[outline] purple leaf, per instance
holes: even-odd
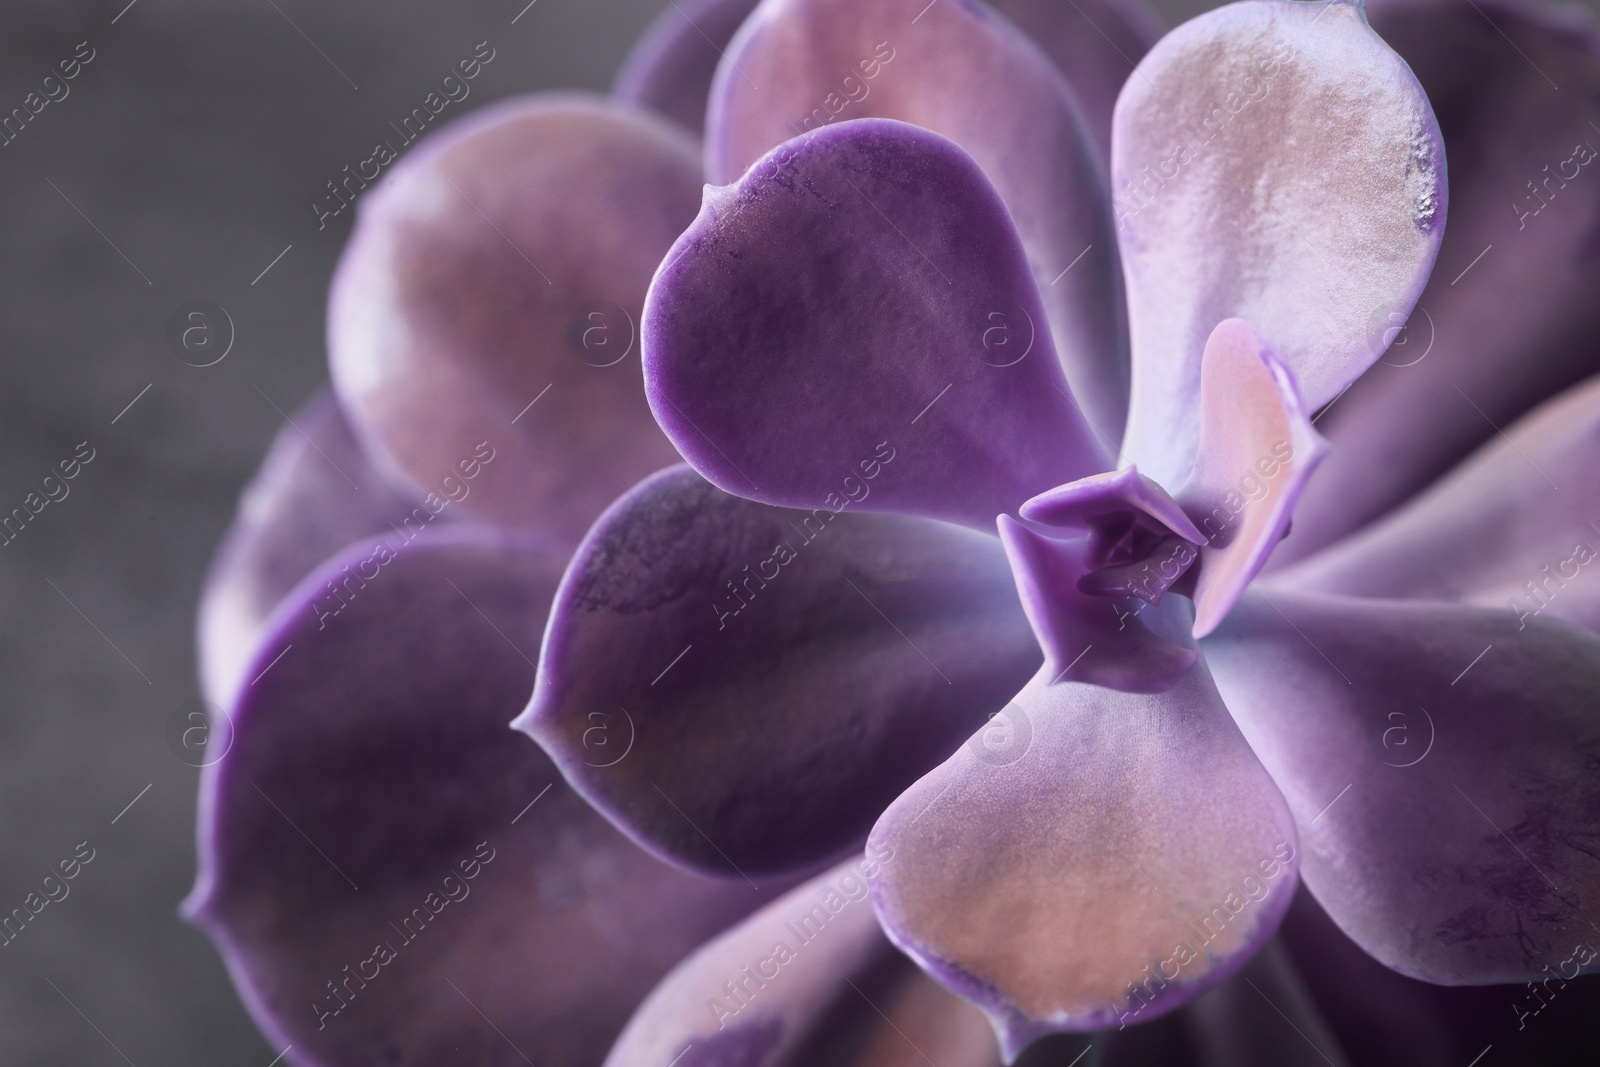
[[[199,605],[197,631],[202,688],[208,701],[227,704],[258,647],[263,625],[280,600],[316,566],[357,538],[373,536],[396,549],[406,540],[403,531],[446,522],[455,517],[448,511],[436,514],[392,488],[365,457],[329,389],[321,390],[295,412],[279,432],[258,472],[242,493],[237,513],[208,570]]]
[[[912,1067],[929,1049],[941,1067],[1000,1067],[993,1033],[982,1013],[942,989],[896,951],[883,935],[868,898],[867,875],[882,865],[880,857],[859,855],[804,884],[705,946],[668,975],[640,1008],[607,1058],[608,1067],[673,1063],[680,1067],[800,1067],[819,1063],[837,1067]]]
[[[1600,515],[1593,506],[1600,493],[1600,465],[1595,462],[1596,445],[1600,442],[1600,381],[1599,377],[1563,393],[1526,416],[1406,506],[1275,578],[1295,587],[1356,596],[1443,600],[1507,609],[1520,621],[1544,614],[1600,632],[1600,584],[1594,564],[1600,557]]]
[[[505,727],[533,685],[535,643],[562,560],[497,535],[463,529],[437,532],[395,553],[360,541],[309,576],[279,608],[231,710],[232,745],[201,779],[198,881],[184,911],[215,939],[245,1004],[275,1047],[293,1044],[292,1061],[307,1067],[345,1067],[353,1063],[436,1063],[459,1058],[486,1066],[588,1067],[598,1061],[635,1004],[666,971],[697,944],[769,898],[741,882],[716,882],[678,872],[641,852],[569,790],[539,748]]]
[[[832,125],[789,142],[751,168],[735,186],[709,190],[700,216],[680,240],[651,285],[644,328],[647,391],[659,422],[692,465],[721,489],[765,503],[810,509],[856,497],[868,472],[882,471],[864,507],[943,518],[992,532],[994,519],[1039,491],[1105,467],[1102,452],[1074,405],[1053,352],[1039,300],[1006,209],[970,156],[942,137],[903,123],[872,119]]]
[[[1303,887],[1284,920],[1279,939],[1291,952],[1316,1003],[1353,1061],[1365,1067],[1444,1067],[1468,1064],[1493,1044],[1527,1064],[1579,1064],[1600,1008],[1600,976],[1568,981],[1557,975],[1521,985],[1439,986],[1406,977],[1381,964],[1344,935]]]
[[[990,0],[991,5],[1018,27],[1050,57],[1069,84],[1102,160],[1109,160],[1113,109],[1119,92],[1136,64],[1163,33],[1159,18],[1143,0]]]
[[[1105,168],[1065,80],[1039,48],[983,3],[915,0],[765,0],[736,37],[713,85],[706,135],[706,170],[712,183],[732,183],[772,149],[802,133],[853,119],[878,118],[904,121],[944,135],[969,152],[999,193],[1018,232],[1049,317],[1033,319],[1033,329],[1051,333],[1073,391],[1093,424],[1111,439],[1119,435],[1127,408],[1128,370],[1115,241],[1107,198]],[[1015,317],[1014,306],[999,305],[983,310]]]
[[[518,725],[544,744],[574,787],[647,849],[689,866],[738,876],[812,868],[859,844],[884,806],[959,744],[1039,667],[1039,654],[1016,600],[1004,556],[994,538],[914,517],[783,510],[726,495],[681,466],[645,481],[604,515],[580,549],[556,598],[533,702]]]
[[[1387,966],[1421,980],[1452,985],[1523,981],[1570,957],[1573,945],[1595,937],[1583,910],[1600,890],[1600,722],[1592,712],[1600,685],[1600,638],[1563,623],[1533,619],[1522,630],[1508,612],[1441,604],[1332,597],[1274,588],[1246,598],[1202,648],[1230,710],[1286,797],[1301,832],[1304,881],[1344,932]],[[1576,970],[1600,970],[1590,956]]]

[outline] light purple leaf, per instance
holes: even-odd
[[[1409,319],[1400,303],[1375,309],[1367,330],[1374,352],[1388,351],[1317,423],[1336,448],[1297,507],[1296,536],[1284,544],[1273,564],[1297,561],[1399,505],[1532,407],[1600,370],[1600,303],[1592,298],[1600,288],[1600,182],[1595,175],[1600,148],[1593,101],[1600,98],[1600,32],[1593,13],[1580,5],[1497,0],[1373,0],[1368,9],[1373,26],[1415,71],[1438,116],[1450,160],[1451,219],[1434,273]]]
[[[509,99],[451,125],[405,156],[361,201],[360,218],[339,266],[330,294],[329,347],[334,384],[369,455],[395,477],[479,517],[575,543],[609,501],[640,478],[678,458],[653,422],[642,394],[637,335],[643,297],[654,268],[694,213],[701,182],[693,144],[683,132],[659,120],[579,95],[547,95]]]
[[[994,1021],[1008,1055],[1047,1031],[1103,1028],[1146,1021],[1197,996],[1235,971],[1270,938],[1293,894],[1299,857],[1295,828],[1282,797],[1233,724],[1203,665],[1197,665],[1176,687],[1158,696],[1139,695],[1036,677],[993,722],[892,804],[869,837],[868,854],[892,848],[893,858],[873,879],[874,903],[890,937],[943,984],[983,1007]]]
[[[1315,431],[1290,370],[1248,322],[1232,318],[1218,325],[1207,341],[1201,369],[1199,446],[1195,467],[1176,497],[1204,535],[1194,596],[1196,607],[1194,635],[1203,638],[1220,624],[1288,530],[1294,504],[1328,447]]]
[[[1570,957],[1573,946],[1595,937],[1585,910],[1600,888],[1600,720],[1592,713],[1600,681],[1600,638],[1564,623],[1533,619],[1522,629],[1508,612],[1443,604],[1333,597],[1274,588],[1249,594],[1202,648],[1230,710],[1286,797],[1301,832],[1304,881],[1344,932],[1389,968],[1439,985],[1524,981]],[[1600,970],[1591,953],[1573,972]]]
[[[1329,402],[1382,353],[1366,339],[1372,318],[1389,309],[1409,310],[1428,278],[1444,227],[1446,204],[1444,152],[1428,100],[1404,63],[1368,27],[1357,0],[1243,0],[1192,19],[1156,45],[1130,78],[1117,105],[1113,138],[1112,185],[1127,285],[1134,368],[1126,459],[1167,487],[1187,477],[1199,439],[1201,358],[1207,338],[1221,321],[1238,316],[1251,322],[1293,372],[1309,411]]]

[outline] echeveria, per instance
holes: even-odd
[[[1593,275],[1571,223],[1482,267],[1444,233],[1496,234],[1491,181],[1460,163],[1548,151],[1562,121],[1523,122],[1550,71],[1578,86],[1600,79],[1592,28],[1521,8],[1391,0],[1374,17],[1423,82],[1347,0],[1243,0],[1155,40],[1144,12],[1116,3],[706,0],[671,5],[623,68],[613,102],[557,95],[499,104],[429,140],[365,200],[329,306],[333,387],[286,427],[212,569],[200,623],[206,694],[228,710],[232,747],[202,778],[201,875],[188,910],[215,936],[255,1017],[303,1065],[434,1062],[649,1065],[1078,1063],[1092,1030],[1096,1062],[1331,1062],[1376,1011],[1365,989],[1301,977],[1324,965],[1420,1012],[1432,1045],[1380,1048],[1382,1062],[1455,1062],[1445,1031],[1480,1002],[1424,986],[1566,981],[1596,968],[1586,903],[1600,890],[1597,597],[1587,586],[1600,386],[1566,392],[1400,508],[1486,432],[1430,412],[1399,428],[1392,413],[1462,368],[1456,391],[1493,428],[1594,368],[1573,340],[1586,311],[1571,296]],[[1463,325],[1515,275],[1548,266],[1561,280],[1536,296],[1538,365],[1498,333]],[[1438,373],[1372,366],[1437,289]],[[1451,81],[1436,56],[1445,47],[1477,48],[1488,88]],[[1559,205],[1549,184],[1517,230]],[[1291,1029],[1265,1033],[1260,997]]]
[[[898,857],[873,879],[876,906],[890,936],[945,984],[987,1008],[1013,1051],[1044,1030],[1110,1025],[1191,998],[1235,969],[1276,927],[1300,873],[1347,933],[1389,965],[1437,982],[1527,979],[1585,928],[1578,902],[1600,874],[1581,839],[1597,795],[1579,753],[1596,735],[1585,709],[1600,649],[1587,634],[1448,608],[1310,598],[1293,590],[1247,593],[1325,449],[1310,421],[1380,355],[1367,334],[1374,311],[1409,312],[1431,270],[1446,220],[1445,159],[1433,113],[1409,69],[1367,26],[1359,5],[1247,2],[1198,18],[1158,43],[1124,87],[1114,120],[1112,178],[1132,330],[1133,391],[1122,465],[1098,443],[1061,375],[1040,299],[1006,205],[1085,195],[1028,186],[1051,171],[1001,167],[1013,127],[967,116],[1001,106],[1007,81],[979,104],[947,87],[918,96],[919,119],[961,142],[884,118],[834,124],[785,140],[715,190],[655,276],[644,322],[646,386],[658,419],[692,465],[723,491],[784,508],[904,512],[1000,530],[1045,666],[999,714],[1031,743],[1010,758],[962,746],[888,806],[870,840]],[[681,622],[697,591],[657,589],[657,633],[683,636],[681,657],[661,679],[623,672],[584,649],[590,633],[627,608],[594,591],[646,588],[615,579],[617,564],[653,562],[643,495],[597,527],[559,599],[528,724],[589,796],[662,852],[711,868],[773,860],[743,855],[734,823],[795,810],[780,781],[812,807],[835,783],[784,745],[758,795],[744,786],[749,746],[716,718],[683,711],[760,653]],[[580,716],[612,703],[725,773],[698,772],[694,799],[674,799],[726,853],[707,861],[656,828],[662,803],[623,774],[578,766]],[[1445,757],[1402,778],[1366,767],[1389,713],[1427,707],[1496,760],[1437,807]],[[717,84],[708,160],[743,159],[748,125],[729,118],[759,92],[734,80],[732,63],[768,33],[811,42],[841,29],[828,4],[799,2],[759,12]],[[819,534],[781,540],[757,572],[732,575],[730,608],[803,617],[836,603],[825,581],[808,613],[782,565]],[[1548,825],[1517,885],[1461,890],[1506,851],[1483,806],[1519,826],[1537,811]],[[746,72],[799,98],[824,86],[795,76],[793,52],[776,47]],[[817,704],[816,729],[833,727],[825,680],[746,701]],[[898,702],[910,703],[941,661],[923,649]],[[1451,683],[1496,641],[1504,656],[1467,689]],[[1020,349],[989,360],[997,320]],[[1575,888],[1567,896],[1535,886],[1542,868]],[[1521,719],[1522,745],[1502,735],[1508,701]],[[970,48],[989,24],[971,13],[960,39]],[[706,569],[728,570],[713,528]],[[1294,690],[1316,696],[1291,721],[1286,710]],[[817,674],[860,669],[809,656]],[[1524,784],[1547,776],[1564,783],[1549,795]],[[719,631],[741,625],[713,601]],[[1367,798],[1321,810],[1360,785]],[[1350,692],[1322,692],[1321,670]],[[839,847],[855,828],[836,819]],[[904,760],[883,768],[904,783]]]

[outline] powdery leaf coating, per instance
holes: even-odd
[[[395,526],[408,520],[418,528],[451,519],[449,512],[437,515],[389,485],[361,451],[332,393],[324,388],[297,410],[279,433],[256,475],[243,491],[233,523],[209,565],[198,608],[197,641],[203,693],[210,702],[228,704],[258,646],[263,626],[274,608],[304,576],[338,550],[365,536],[396,549],[407,539]]]
[[[577,553],[553,605],[533,701],[517,724],[545,746],[575,789],[645,847],[678,863],[731,876],[810,870],[860,844],[877,813],[995,712],[1038,667],[1040,656],[1011,586],[1004,555],[993,538],[942,523],[907,516],[779,509],[729,496],[680,465],[647,480],[605,513]],[[877,476],[886,481],[898,457]]]
[[[1508,609],[1519,621],[1538,616],[1561,619],[1600,632],[1600,540],[1593,503],[1600,498],[1600,377],[1569,390],[1531,412],[1403,508],[1297,566],[1275,576],[1275,580],[1300,588],[1365,597],[1439,600]]]
[[[642,1005],[606,1059],[606,1067],[655,1067],[675,1061],[680,1067],[808,1067],[814,1063],[846,1067],[908,1067],[926,1063],[920,1050],[931,1050],[942,1067],[1000,1067],[1000,1056],[983,1013],[937,986],[892,947],[883,934],[868,898],[867,875],[894,858],[858,855],[797,888],[712,941],[670,973]]]
[[[1428,278],[1445,224],[1444,148],[1427,99],[1407,67],[1368,27],[1358,1],[1244,0],[1199,16],[1162,39],[1130,78],[1116,107],[1111,180],[1126,279],[1133,358],[1133,393],[1125,450],[1127,460],[1166,486],[1179,484],[1197,454],[1201,354],[1211,332],[1222,320],[1238,316],[1253,324],[1293,372],[1310,411],[1328,402],[1381,355],[1366,340],[1373,314],[1393,307],[1409,310]]]
[[[646,388],[656,418],[690,463],[716,486],[749,499],[790,507],[836,506],[876,460],[891,452],[902,456],[879,480],[866,507],[948,519],[989,533],[996,517],[1050,486],[1105,468],[1103,453],[1070,396],[1053,351],[1037,293],[1004,205],[970,156],[939,135],[899,122],[869,119],[827,126],[788,142],[754,165],[735,186],[708,190],[701,214],[674,247],[650,288],[644,327]]]
[[[500,535],[459,528],[377,557],[375,576],[348,586],[349,606],[321,622],[313,604],[325,582],[372,552],[364,541],[335,556],[292,592],[271,620],[247,684],[231,707],[233,745],[202,777],[198,879],[184,912],[217,942],[244,1003],[270,1041],[301,1067],[431,1065],[457,1058],[490,1067],[538,1063],[543,1067],[589,1067],[600,1059],[638,999],[690,949],[769,898],[741,882],[718,882],[683,874],[642,853],[569,790],[539,748],[505,727],[533,684],[532,651],[562,560]]]
[[[1524,981],[1569,956],[1574,945],[1594,938],[1583,909],[1600,891],[1600,723],[1592,712],[1600,681],[1600,639],[1565,623],[1533,619],[1522,630],[1509,612],[1454,605],[1335,597],[1276,589],[1246,599],[1202,648],[1236,721],[1281,788],[1301,830],[1304,881],[1348,937],[1393,970],[1440,985]],[[1580,969],[1600,969],[1591,958]]]
[[[699,135],[703,130],[709,94],[716,68],[735,32],[757,5],[757,0],[672,0],[641,36],[627,55],[613,83],[612,98],[619,102],[648,108]]]
[[[802,133],[855,119],[880,118],[906,122],[942,134],[969,152],[999,193],[1019,234],[1049,318],[1034,320],[1038,331],[1051,333],[1073,391],[1092,423],[1114,441],[1126,417],[1128,375],[1116,248],[1106,196],[1105,169],[1067,84],[1048,57],[985,3],[959,0],[765,0],[737,34],[713,86],[706,136],[706,171],[711,182],[731,183],[775,147]],[[1010,315],[1010,306],[984,309]]]
[[[464,512],[575,543],[607,503],[644,475],[678,458],[653,422],[641,391],[637,330],[649,277],[672,242],[693,217],[701,180],[694,145],[680,129],[584,96],[546,95],[513,99],[476,112],[410,152],[362,199],[359,220],[333,281],[329,312],[329,351],[334,384],[369,454],[396,477],[438,495],[485,446],[498,454],[462,505]]]
[[[1375,309],[1368,332],[1375,351],[1394,345],[1317,423],[1336,448],[1297,506],[1296,533],[1273,560],[1277,566],[1308,556],[1405,501],[1535,405],[1600,370],[1600,303],[1593,299],[1600,286],[1600,134],[1589,123],[1600,109],[1600,32],[1593,13],[1580,5],[1496,0],[1378,0],[1368,6],[1373,28],[1413,67],[1435,111],[1449,151],[1451,218],[1433,275],[1408,320],[1398,305]]]
[[[889,806],[870,836],[867,851],[892,849],[895,859],[873,878],[874,901],[889,937],[943,984],[983,1007],[992,1017],[1008,1055],[1051,1030],[1086,1030],[1144,1021],[1191,999],[1235,971],[1272,935],[1293,894],[1299,855],[1295,828],[1282,797],[1235,727],[1201,663],[1164,695],[1138,695],[1036,677],[986,731],[1003,731],[997,740],[978,735]]]
[[[1204,536],[1195,591],[1195,637],[1204,637],[1222,622],[1287,531],[1296,500],[1328,449],[1314,429],[1292,375],[1275,350],[1245,320],[1229,319],[1216,326],[1207,342],[1201,367],[1199,451],[1193,471],[1176,496]]]

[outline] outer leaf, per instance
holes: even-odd
[[[1573,946],[1594,936],[1585,908],[1600,890],[1600,719],[1594,715],[1594,695],[1600,685],[1600,639],[1566,624],[1536,620],[1520,631],[1507,613],[1449,605],[1330,597],[1279,590],[1246,598],[1202,648],[1241,729],[1283,790],[1301,831],[1305,882],[1345,933],[1388,967],[1440,985],[1523,981],[1572,958]],[[1573,973],[1600,968],[1593,954],[1572,963]]]
[[[532,686],[535,668],[528,656],[559,572],[560,559],[483,533],[440,531],[394,555],[361,542],[329,561],[286,598],[231,710],[232,746],[202,777],[199,876],[185,912],[216,940],[247,1008],[276,1047],[294,1046],[285,1059],[307,1067],[438,1063],[460,1058],[484,1066],[588,1067],[598,1061],[637,1001],[684,953],[766,899],[746,884],[708,881],[673,870],[639,851],[568,789],[539,749],[504,726]],[[324,583],[338,580],[348,605],[329,618]]]
[[[1600,583],[1594,563],[1600,556],[1600,466],[1594,459],[1600,440],[1600,381],[1599,377],[1552,400],[1525,417],[1404,508],[1283,574],[1280,580],[1298,587],[1348,595],[1405,599],[1435,599],[1507,609],[1520,623],[1542,614],[1600,631]]]
[[[1097,1035],[1100,1067],[1266,1067],[1352,1067],[1352,1061],[1325,1019],[1319,998],[1313,997],[1306,986],[1319,959],[1298,968],[1278,936],[1230,977],[1178,1010],[1150,1022]]]
[[[1439,986],[1408,978],[1382,965],[1346,937],[1307,892],[1299,893],[1279,935],[1299,966],[1320,1010],[1355,1063],[1375,1067],[1443,1067],[1468,1063],[1492,1044],[1508,1061],[1581,1067],[1600,1000],[1600,975],[1568,981],[1557,974],[1524,985]]]
[[[197,631],[202,688],[207,699],[216,704],[227,703],[258,648],[266,620],[282,598],[316,566],[357,538],[373,537],[395,549],[425,528],[449,523],[455,516],[448,510],[433,511],[391,487],[361,451],[332,393],[324,388],[298,409],[278,434],[263,464],[242,494],[234,521],[210,563],[199,604]]]
[[[885,859],[857,856],[789,893],[707,945],[673,971],[641,1006],[605,1062],[608,1067],[656,1067],[676,1060],[680,1067],[796,1067],[823,1063],[839,1067],[910,1067],[932,1053],[941,1067],[999,1067],[999,1052],[983,1015],[927,979],[886,941],[868,900],[866,874],[879,868]]]
[[[1153,10],[1141,0],[990,0],[993,6],[1029,36],[1054,62],[1071,87],[1101,158],[1109,161],[1113,107],[1121,89],[1137,63],[1162,34],[1163,26]]]
[[[715,70],[737,29],[756,6],[757,0],[672,0],[630,50],[613,83],[612,96],[616,100],[649,108],[698,134],[703,130],[709,94]]]
[[[334,384],[370,455],[395,476],[441,500],[459,495],[465,474],[479,472],[460,506],[467,513],[576,542],[602,508],[639,478],[677,458],[652,421],[641,392],[636,330],[649,277],[677,234],[693,217],[700,179],[692,142],[673,126],[581,96],[539,96],[500,103],[452,125],[395,165],[384,182],[362,198],[359,222],[339,266],[330,295],[329,345]]]

